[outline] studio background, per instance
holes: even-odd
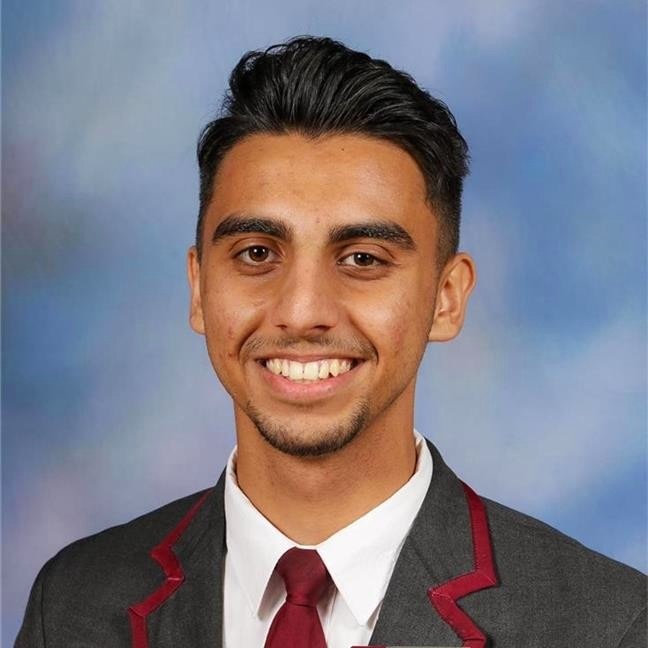
[[[164,2],[5,0],[2,10],[2,151],[3,155],[2,326],[3,645],[12,645],[32,582],[41,564],[66,544],[216,482],[234,442],[232,409],[209,364],[203,339],[189,331],[185,255],[192,242],[198,205],[195,145],[200,128],[216,113],[231,68],[243,53],[302,33],[329,35],[405,70],[452,109],[472,151],[472,173],[466,184],[461,247],[475,255],[480,278],[459,340],[429,348],[418,381],[417,428],[435,442],[456,472],[482,494],[534,515],[599,551],[646,570],[646,9],[643,1],[392,1]]]

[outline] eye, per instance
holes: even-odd
[[[271,259],[274,254],[270,248],[260,245],[253,245],[241,251],[236,256],[244,262],[250,264],[261,264]]]
[[[381,265],[384,265],[385,262],[379,259],[375,256],[366,252],[355,252],[339,260],[337,264],[342,265],[356,267],[373,267]]]

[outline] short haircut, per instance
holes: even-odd
[[[443,265],[458,249],[463,180],[468,172],[468,148],[448,107],[418,86],[411,76],[392,67],[386,62],[349,48],[337,41],[324,37],[301,36],[263,50],[247,52],[232,71],[220,116],[206,125],[199,138],[197,153],[200,175],[200,205],[196,236],[196,245],[200,259],[204,218],[214,190],[214,180],[223,157],[236,143],[253,134],[281,134],[296,133],[315,138],[326,135],[353,134],[373,137],[393,143],[411,155],[424,175],[428,203],[439,218],[438,262]]]

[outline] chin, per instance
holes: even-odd
[[[369,408],[367,403],[361,403],[356,410],[344,419],[333,420],[328,424],[320,422],[316,423],[309,423],[308,416],[303,417],[303,425],[296,425],[294,419],[290,421],[282,421],[258,412],[250,403],[246,412],[262,437],[270,446],[287,455],[299,457],[319,457],[334,453],[344,448],[366,427],[369,416]]]

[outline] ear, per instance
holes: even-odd
[[[187,256],[187,272],[190,289],[190,310],[189,321],[191,326],[194,331],[200,334],[205,334],[204,322],[200,289],[200,264],[196,247],[193,246],[189,248]]]
[[[473,259],[467,253],[460,253],[452,257],[446,264],[441,274],[437,291],[433,323],[430,329],[428,339],[433,342],[449,341],[457,336],[462,328],[465,316],[469,296],[476,283],[476,267]]]

